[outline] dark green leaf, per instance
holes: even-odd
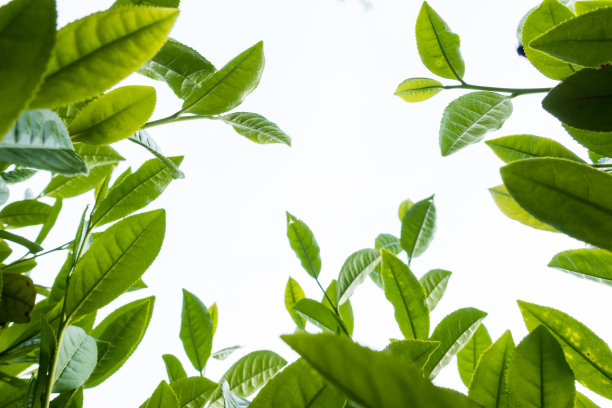
[[[612,285],[612,253],[605,250],[595,249],[579,249],[564,251],[555,255],[547,266],[564,271],[579,277],[610,285]]]
[[[564,357],[562,349],[557,341],[544,326],[539,326],[521,341],[513,353],[507,373],[507,391],[508,407],[513,408],[534,406],[544,408],[573,408],[575,396],[574,376]]]
[[[354,253],[347,258],[342,267],[339,274],[338,280],[336,297],[339,299],[338,303],[341,304],[348,300],[358,286],[364,281],[380,262],[380,254],[379,250],[373,249],[363,249]]]
[[[344,407],[345,399],[335,388],[328,383],[311,367],[302,358],[290,365],[269,381],[267,385],[260,391],[249,407],[252,408],[273,408],[284,406],[295,408],[340,408]]]
[[[215,67],[207,60],[197,52],[189,47],[173,39],[169,38],[157,54],[143,65],[137,72],[141,74],[153,79],[166,82],[172,91],[181,99],[185,99],[201,86],[203,81],[215,72]]]
[[[456,408],[479,407],[466,397],[446,389],[436,387],[429,381],[423,378],[418,369],[405,364],[385,352],[376,352],[356,344],[345,337],[331,334],[295,334],[282,336],[283,340],[287,343],[324,377],[353,401],[367,408],[396,408],[400,407],[423,408]]]
[[[163,162],[157,159],[151,159],[143,164],[135,173],[127,175],[119,184],[113,185],[108,194],[97,207],[91,217],[91,226],[99,226],[114,221],[132,213],[146,206],[160,195],[173,179],[168,169]],[[178,165],[182,162],[183,156],[169,158]]]
[[[94,387],[102,383],[119,369],[134,351],[144,336],[153,312],[154,296],[144,299],[135,301],[115,310],[96,326],[91,335],[99,341],[97,364],[93,372],[85,384],[87,388]]]
[[[62,392],[79,387],[84,384],[94,369],[97,361],[97,350],[96,339],[90,336],[81,328],[74,326],[69,326],[65,329],[59,349],[54,377],[53,392]]]
[[[214,115],[226,112],[240,105],[245,97],[253,91],[258,85],[264,66],[263,42],[259,42],[236,57],[219,70],[202,82],[200,88],[194,90],[184,102],[182,111],[203,115]]]
[[[305,330],[305,326],[306,322],[304,318],[297,313],[293,308],[298,301],[305,298],[304,293],[298,282],[293,279],[290,276],[286,286],[285,293],[285,306],[291,317],[296,324],[298,329]]]
[[[416,39],[418,51],[422,61],[427,68],[433,73],[444,78],[457,79],[461,79],[465,72],[465,66],[460,51],[460,40],[458,35],[453,33],[444,20],[429,6],[427,2],[424,2],[417,18],[416,27]]]
[[[501,160],[507,163],[518,160],[537,157],[557,157],[584,163],[582,159],[559,143],[553,140],[548,138],[529,135],[513,135],[490,140],[485,142]]]
[[[59,175],[54,177],[43,192],[47,196],[57,198],[71,198],[85,193],[99,186],[106,178],[110,176],[115,167],[115,164],[108,164],[106,165],[98,166],[91,169],[88,175],[74,176],[70,177]]]
[[[321,265],[320,250],[313,233],[305,223],[287,212],[287,236],[291,247],[298,257],[303,267],[309,275],[316,279],[321,271]]]
[[[519,205],[541,221],[568,235],[594,245],[607,249],[612,249],[612,196],[606,192],[612,191],[612,175],[594,169],[587,165],[563,159],[549,158],[539,158],[514,162],[502,168],[501,172],[504,183],[510,193]]]
[[[264,117],[255,113],[241,112],[234,112],[218,118],[233,126],[234,130],[241,135],[254,142],[260,144],[282,143],[291,146],[291,138],[281,130],[276,124],[271,122]]]
[[[436,214],[436,209],[433,201],[434,197],[432,196],[416,203],[408,209],[402,220],[401,235],[400,239],[402,248],[406,251],[410,260],[421,255],[427,249],[433,238],[435,232]]]
[[[442,155],[447,156],[471,144],[479,142],[487,133],[501,128],[505,120],[509,118],[513,109],[510,97],[490,92],[479,91],[466,94],[452,101],[445,109],[441,123],[439,135],[439,141]]]
[[[543,108],[563,122],[570,126],[581,129],[600,132],[607,132],[612,131],[612,67],[605,66],[600,69],[584,69],[567,78],[549,92],[542,102]]]
[[[546,231],[554,232],[558,232],[555,228],[537,219],[520,206],[510,194],[504,184],[488,189],[499,209],[508,217],[530,227]]]
[[[4,207],[0,212],[0,222],[9,228],[15,228],[43,224],[49,215],[52,208],[50,205],[34,200],[25,200],[14,202]]]
[[[149,86],[125,86],[113,90],[97,98],[80,111],[71,122],[68,128],[71,137],[74,141],[92,145],[107,145],[118,141],[127,138],[143,126],[152,114],[156,103],[156,93],[154,88]]]
[[[430,338],[431,341],[436,341],[440,342],[440,346],[433,352],[424,368],[425,377],[432,379],[436,376],[443,367],[447,365],[455,354],[468,342],[483,320],[488,314],[475,308],[464,308],[455,311],[448,315],[438,324]]]
[[[183,346],[188,357],[195,369],[202,373],[211,354],[213,336],[212,329],[212,322],[208,310],[198,297],[183,288],[183,300],[180,331],[180,336]]]
[[[457,354],[457,359],[458,369],[462,382],[469,388],[472,380],[472,376],[484,351],[493,343],[486,328],[482,323],[476,331],[470,340]]]
[[[66,128],[59,117],[54,112],[47,110],[34,110],[24,112],[14,125],[4,137],[0,143],[0,160],[24,166],[51,171],[69,176],[83,174],[87,174],[88,169],[85,163],[74,150]]]
[[[4,135],[27,106],[39,86],[55,42],[55,31],[57,14],[54,0],[15,0],[0,8],[0,35],[3,40],[0,46],[0,54],[2,58],[0,65],[0,135]]]
[[[307,320],[323,330],[328,330],[335,333],[342,333],[342,325],[335,314],[331,310],[315,300],[304,298],[299,301],[294,305],[293,309]]]
[[[30,321],[31,313],[35,304],[36,291],[33,282],[28,276],[12,273],[7,273],[2,270],[0,282],[1,284],[0,309],[0,326],[8,322],[26,323]]]
[[[131,285],[141,277],[156,257],[163,241],[165,230],[165,212],[161,209],[132,216],[122,220],[110,227],[97,238],[78,262],[71,277],[65,302],[65,311],[68,316],[75,316],[89,313],[105,305],[129,289]]]
[[[395,312],[395,318],[403,335],[407,339],[419,339],[426,340],[429,336],[429,312],[426,302],[426,294],[418,280],[404,263],[394,255],[386,250],[381,249],[383,286],[386,298],[390,301],[394,308]]]
[[[417,368],[422,369],[425,365],[430,356],[440,344],[439,342],[422,340],[408,339],[410,340],[404,340],[392,341],[383,351],[389,352],[392,355],[397,359],[403,362],[406,362],[413,365]]]
[[[452,273],[450,271],[439,269],[432,269],[420,278],[419,282],[424,289],[426,294],[426,303],[429,310],[433,311],[441,299],[445,291]]]
[[[0,239],[0,262],[4,261],[12,253],[12,249],[10,247],[4,240]]]
[[[473,400],[479,403],[485,408],[508,408],[507,396],[506,377],[510,359],[515,347],[510,331],[506,331],[496,342],[483,353],[472,377],[468,396]]]
[[[162,356],[169,379],[169,381],[171,384],[176,381],[188,377],[181,363],[178,358],[171,354],[164,354]]]
[[[612,34],[608,28],[607,23],[612,17],[612,8],[601,8],[564,21],[530,42],[529,46],[561,60],[588,67],[597,67],[612,61]]]
[[[538,325],[543,325],[552,333],[562,346],[564,353],[577,381],[586,387],[608,398],[612,398],[612,352],[607,344],[587,327],[570,316],[558,310],[521,301],[517,301],[528,329],[533,331]]]
[[[66,25],[57,34],[55,47],[47,69],[44,81],[32,103],[35,108],[62,106],[92,98],[102,93],[136,70],[156,53],[166,40],[168,34],[178,14],[177,10],[142,6],[144,7],[121,7],[92,14]]]
[[[218,384],[204,377],[191,377],[187,378],[182,378],[170,382],[170,386],[177,396],[179,405],[179,408],[202,408],[215,389],[217,388]]]
[[[423,101],[432,97],[443,90],[443,85],[438,81],[427,78],[410,78],[403,81],[398,87],[395,92],[396,95],[408,102],[418,102]]]
[[[143,147],[164,163],[168,169],[173,179],[180,179],[184,178],[184,173],[178,169],[178,166],[171,160],[162,154],[161,148],[160,148],[152,137],[144,130],[139,130],[133,135],[129,137],[129,140]]]

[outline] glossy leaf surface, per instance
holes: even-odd
[[[541,221],[570,236],[603,248],[612,249],[612,197],[605,192],[612,190],[612,175],[598,171],[586,165],[563,159],[549,158],[539,158],[510,163],[501,169],[502,178],[509,192],[519,205]]]
[[[234,112],[220,117],[221,120],[231,125],[237,133],[258,144],[264,144],[281,143],[290,146],[292,141],[289,136],[278,127],[275,123],[271,122],[264,117],[258,114],[245,112]]]
[[[125,86],[113,90],[95,99],[82,109],[71,122],[68,128],[71,137],[74,141],[92,145],[107,145],[129,137],[144,125],[152,114],[156,103],[156,93],[154,87],[144,86]]]
[[[517,301],[528,329],[533,330],[540,325],[544,325],[561,345],[565,354],[565,358],[569,364],[577,381],[586,387],[608,398],[612,398],[612,353],[608,345],[587,327],[570,316],[558,310],[521,301]]]
[[[519,205],[513,197],[512,197],[504,184],[494,187],[488,189],[495,203],[502,212],[508,217],[530,227],[546,231],[554,232],[558,232],[555,228],[537,219]]]
[[[33,107],[59,107],[97,96],[108,89],[134,71],[153,56],[163,44],[178,14],[177,10],[153,7],[121,7],[95,13],[66,25],[57,34],[55,47],[47,69],[45,79],[32,104]]]
[[[443,85],[438,81],[427,78],[410,78],[403,81],[396,89],[395,94],[407,102],[418,102],[426,100],[434,96],[438,93],[443,90]]]
[[[466,94],[454,100],[446,107],[442,119],[439,134],[439,141],[442,155],[447,156],[471,144],[479,142],[488,132],[500,129],[505,121],[511,114],[513,109],[511,100],[506,96],[490,92],[479,91]]]
[[[338,279],[336,296],[340,305],[348,300],[358,286],[364,281],[380,262],[380,251],[373,249],[362,249],[349,256],[344,263],[340,271]]]
[[[433,239],[436,223],[436,209],[433,201],[434,197],[432,196],[416,203],[407,210],[402,220],[401,234],[400,241],[402,247],[408,255],[409,259],[417,257],[424,253]]]
[[[383,286],[386,298],[392,303],[395,311],[395,318],[399,326],[402,333],[406,339],[419,339],[426,340],[429,336],[429,310],[426,303],[426,295],[424,290],[418,280],[404,263],[393,254],[383,249],[381,249]]]
[[[432,269],[420,278],[419,282],[425,291],[426,295],[426,303],[429,310],[433,311],[441,299],[445,291],[452,273],[450,271],[439,269]]]
[[[485,142],[493,151],[498,157],[506,163],[529,158],[540,157],[557,157],[584,163],[582,159],[559,143],[553,140],[548,138],[530,135],[512,135],[490,140]]]
[[[321,265],[320,250],[313,233],[307,225],[302,221],[287,212],[287,236],[291,247],[298,257],[303,267],[310,276],[317,278],[321,270]]]
[[[240,105],[244,98],[256,88],[262,75],[264,65],[263,42],[259,42],[234,58],[223,67],[205,80],[198,89],[191,93],[184,103],[182,111],[204,115],[212,115],[224,113]]]
[[[578,249],[576,250],[570,250],[561,252],[555,255],[548,264],[549,267],[555,268],[579,277],[610,285],[612,285],[612,253],[608,251],[599,249]]]
[[[90,336],[81,328],[74,326],[68,326],[65,331],[59,349],[59,354],[57,358],[57,364],[54,375],[55,381],[53,385],[53,392],[61,392],[76,388],[84,384],[94,369],[97,361],[97,349],[96,340]]]
[[[433,73],[444,78],[457,79],[462,78],[465,72],[465,66],[459,49],[460,41],[459,36],[453,33],[443,19],[431,8],[427,2],[424,2],[417,18],[416,27],[416,38],[418,51],[422,61],[427,68]]]
[[[151,264],[159,252],[165,234],[165,210],[156,210],[149,212],[135,215],[122,220],[109,228],[98,237],[78,262],[70,280],[66,300],[66,314],[71,315],[80,315],[89,313],[105,305],[129,289],[132,284],[139,279]]]
[[[202,373],[211,354],[213,337],[212,328],[212,322],[208,310],[198,297],[183,288],[183,304],[182,308],[180,332],[179,336],[181,340],[186,353],[194,368]]]
[[[472,380],[472,376],[484,351],[493,343],[486,328],[482,323],[475,332],[470,340],[457,354],[457,363],[460,376],[463,383],[469,388]]]

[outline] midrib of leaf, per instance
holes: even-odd
[[[503,380],[505,379],[506,367],[506,366],[507,344],[505,344],[502,362],[501,373],[501,374],[498,380],[498,386],[496,392],[496,403],[495,407],[497,408],[501,408],[503,407],[500,407],[501,400],[500,402],[501,391],[504,387]]]
[[[479,123],[482,118],[484,118],[489,115],[490,112],[494,110],[508,99],[509,98],[505,97],[504,98],[494,105],[490,107],[487,111],[482,114],[474,121],[456,138],[448,149],[449,150],[453,149],[456,145],[458,141],[462,140],[462,139],[467,133],[471,131],[476,124]]]
[[[202,372],[203,368],[201,363],[196,341],[194,337],[194,332],[192,328],[191,321],[191,317],[189,312],[188,310],[187,317],[187,323],[190,337],[194,350],[198,366],[198,371]]]
[[[131,32],[126,35],[113,40],[94,50],[93,51],[83,55],[66,65],[62,66],[56,71],[47,75],[46,74],[46,79],[52,78],[56,75],[78,63],[79,63],[83,60],[95,55],[109,47],[126,40],[130,40],[134,36],[138,35],[142,31],[147,30],[150,28],[160,24],[176,16],[176,14],[172,14],[172,15],[143,26],[136,30]]]
[[[239,68],[240,68],[243,62],[249,57],[250,57],[254,50],[251,51],[240,60],[239,60],[237,64],[228,71],[228,73],[218,80],[216,84],[215,84],[200,97],[196,99],[193,103],[188,106],[183,108],[181,111],[185,112],[198,103],[207,96],[222,83],[232,74]],[[208,78],[209,79],[213,78],[214,73]]]
[[[326,384],[323,384],[322,386],[312,398],[308,401],[304,401],[308,404],[304,407],[307,408],[311,407],[313,403],[317,401],[318,398],[323,392],[326,388],[327,387]]]
[[[86,336],[81,339],[81,340],[78,344],[78,345],[70,355],[70,359],[67,359],[66,364],[62,367],[61,368],[58,375],[54,375],[54,376],[56,380],[60,378],[62,374],[72,359],[72,358],[80,348],[83,343],[87,338],[87,336]],[[56,346],[60,348],[60,345]]]
[[[135,312],[132,317],[129,319],[128,324],[124,325],[122,329],[117,333],[112,333],[115,334],[115,338],[120,337],[127,329],[129,325],[137,319],[138,316]],[[107,347],[99,360],[100,362],[105,360],[106,355],[110,352],[111,348],[112,347]],[[133,344],[129,347],[130,354],[132,350],[133,350],[138,346]],[[138,333],[140,337],[144,331],[144,330],[140,329]],[[144,303],[144,305],[146,305],[147,310],[149,309],[148,304],[149,303]]]
[[[106,272],[102,274],[93,287],[85,293],[85,295],[77,304],[70,313],[70,314],[65,321],[69,321],[76,313],[89,297],[94,290],[104,281],[106,276],[113,271],[117,264],[131,249],[142,237],[144,234],[150,227],[150,226],[157,217],[150,222],[138,235],[133,241],[111,265]]]
[[[139,183],[129,190],[118,200],[111,206],[99,217],[95,220],[94,226],[96,226],[98,222],[102,220],[108,213],[140,188],[147,182],[153,179],[159,175],[159,174],[164,171],[168,169],[165,166],[159,170]],[[135,174],[137,173],[132,173]]]
[[[408,319],[410,323],[410,326],[413,337],[414,338],[416,339],[417,337],[416,333],[412,319],[412,317],[407,305],[406,302],[403,291],[402,291],[393,268],[390,268],[395,283],[397,287],[405,309],[408,316]]]
[[[307,260],[312,273],[312,276],[316,278],[317,275],[314,269],[314,267],[303,243],[300,237],[300,235],[295,227],[295,222],[291,224],[291,225],[295,233],[299,243],[304,253]]]
[[[420,240],[422,234],[431,209],[431,202],[429,202],[423,218],[423,222],[420,227],[416,238],[414,243],[412,247],[413,254],[417,246],[417,244]],[[408,259],[408,263],[409,265],[412,258],[412,256],[411,255]]]
[[[506,151],[513,152],[525,155],[529,157],[540,157],[528,152],[522,151],[512,147],[496,144],[494,145],[501,149]]]
[[[445,50],[441,43],[438,32],[434,24],[428,9],[427,14],[427,16],[431,26],[434,32],[436,40],[443,55],[448,64],[448,65],[451,69],[451,70],[457,79],[458,80],[462,82],[454,67],[451,63],[448,56],[447,55]]]
[[[285,142],[280,138],[272,134],[271,132],[267,131],[263,131],[252,126],[246,125],[244,123],[240,123],[231,119],[222,119],[226,122],[228,122],[234,126],[237,126],[242,128],[248,130],[265,135],[269,138],[281,143]]]
[[[178,59],[178,55],[171,60],[166,64],[158,63],[160,62],[151,59],[150,63],[157,65],[165,69],[169,72],[179,77],[182,83],[187,82],[195,88],[201,88],[200,84],[197,83],[187,76],[171,68],[170,66],[174,61]],[[197,74],[206,70],[198,70],[189,75]],[[167,77],[167,75],[164,75],[165,80]],[[213,71],[210,75],[214,75]],[[180,87],[182,88],[183,83]]]

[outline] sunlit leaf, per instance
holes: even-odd
[[[490,140],[485,142],[501,160],[507,163],[518,160],[537,157],[557,157],[584,163],[582,159],[559,143],[553,140],[548,138],[529,135],[512,135]]]
[[[598,132],[575,128],[566,124],[562,124],[571,137],[575,139],[579,143],[588,149],[595,153],[597,153],[606,157],[612,156],[612,132]]]
[[[537,219],[520,206],[510,194],[504,184],[490,188],[489,189],[495,203],[502,212],[508,217],[530,227],[546,231],[554,232],[558,232],[555,228]]]
[[[339,300],[338,303],[341,304],[348,300],[358,286],[364,281],[380,262],[380,252],[375,249],[362,249],[349,256],[344,263],[340,271],[338,279],[336,296]]]
[[[291,138],[279,128],[275,123],[271,122],[264,117],[255,113],[241,112],[235,112],[218,118],[232,126],[237,133],[258,144],[263,144],[282,143],[291,146]]]
[[[395,92],[396,95],[408,102],[418,102],[426,100],[434,96],[438,93],[443,90],[443,85],[438,81],[427,78],[410,78],[403,81],[398,87]]]
[[[321,271],[321,265],[320,250],[313,233],[305,223],[287,212],[287,236],[291,247],[298,257],[303,267],[309,275],[316,279]]]
[[[575,10],[577,15],[584,14],[598,8],[604,7],[608,7],[612,6],[612,1],[608,0],[593,0],[589,1],[576,1],[574,4]]]
[[[426,303],[429,310],[433,311],[443,296],[449,281],[450,277],[453,274],[449,271],[440,269],[434,269],[429,271],[418,280],[426,293]]]
[[[393,341],[382,351],[388,352],[400,361],[409,363],[420,369],[423,368],[429,358],[435,349],[441,344],[437,341],[433,341],[410,339]]]
[[[69,326],[65,329],[59,349],[54,377],[53,392],[61,392],[76,388],[84,384],[94,369],[97,361],[97,349],[96,340],[90,336],[81,328],[74,326]]]
[[[2,239],[16,243],[27,248],[31,252],[36,253],[42,251],[43,249],[41,246],[23,237],[9,232],[4,230],[0,229],[0,239]]]
[[[436,223],[436,209],[433,201],[434,197],[432,196],[416,203],[407,210],[402,221],[401,234],[400,242],[402,247],[406,252],[410,260],[423,254],[433,239]]]
[[[144,130],[139,130],[133,135],[129,137],[129,140],[143,147],[164,163],[168,169],[173,179],[180,179],[184,178],[184,174],[172,160],[162,154],[161,148],[160,148],[152,137]]]
[[[458,369],[462,382],[469,388],[472,380],[472,376],[484,351],[493,343],[486,328],[482,323],[475,332],[470,340],[466,344],[457,354],[457,359]]]
[[[47,186],[43,192],[47,196],[57,198],[68,198],[78,196],[96,188],[98,186],[111,174],[116,164],[108,164],[106,165],[98,166],[91,169],[88,175],[75,176],[69,177],[61,175],[55,176]]]
[[[556,254],[548,264],[549,267],[555,268],[579,277],[610,285],[612,285],[612,253],[608,251],[599,249],[578,249],[564,251]]]
[[[340,315],[340,319],[342,322],[349,335],[352,335],[354,327],[354,318],[352,306],[349,299],[342,303],[338,301],[337,292],[337,280],[333,279],[330,283],[325,291],[325,295],[322,298],[321,303],[329,309],[335,311],[334,307],[336,306]]]
[[[54,227],[60,212],[63,206],[63,200],[59,197],[55,202],[50,211],[35,241],[38,244],[42,244],[53,227]]]
[[[490,92],[479,91],[466,94],[454,100],[445,108],[440,127],[439,136],[439,142],[442,155],[447,156],[471,144],[479,142],[488,132],[500,129],[505,121],[511,114],[513,109],[510,97]]]
[[[218,386],[218,384],[204,377],[191,377],[187,378],[182,378],[170,382],[170,386],[177,396],[179,405],[179,408],[202,408],[212,393]]]
[[[306,322],[304,318],[297,313],[293,308],[296,303],[301,300],[305,298],[305,294],[297,281],[290,277],[286,285],[285,294],[285,306],[288,312],[293,320],[296,324],[299,329],[304,330]]]
[[[169,379],[169,382],[172,383],[176,381],[188,377],[181,363],[178,358],[171,354],[164,354],[162,356]]]
[[[188,357],[195,369],[202,373],[211,354],[213,337],[212,328],[212,322],[208,310],[198,297],[183,288],[183,301],[181,317],[180,336],[183,346]]]
[[[245,408],[249,406],[249,401],[232,393],[226,380],[224,380],[221,385],[222,393],[224,401],[224,408]]]
[[[242,348],[242,346],[238,345],[234,346],[227,347],[212,353],[211,356],[216,359],[219,360],[225,360],[232,354],[236,351]]]
[[[342,333],[342,325],[333,311],[313,299],[303,298],[294,305],[293,310],[298,313],[307,320],[323,330],[327,330],[336,333]]]
[[[179,408],[179,405],[177,396],[170,386],[164,381],[162,381],[151,396],[141,407],[148,408]]]
[[[85,162],[90,169],[99,166],[111,164],[116,164],[126,159],[119,154],[116,150],[109,146],[96,146],[83,143],[75,143],[74,148],[76,152]]]
[[[574,407],[577,408],[599,408],[599,406],[598,406],[582,394],[578,392],[576,392],[576,399]]]
[[[9,228],[17,228],[26,226],[43,224],[51,211],[52,207],[49,205],[36,200],[24,200],[11,203],[4,207],[0,212],[0,222]]]

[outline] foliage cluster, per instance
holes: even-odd
[[[142,340],[152,316],[154,297],[144,298],[119,307],[98,323],[95,314],[126,292],[147,287],[141,278],[160,251],[166,229],[163,209],[134,214],[156,199],[172,180],[182,178],[181,157],[166,157],[145,129],[167,123],[198,119],[222,120],[252,142],[290,144],[290,138],[272,122],[254,113],[232,112],[258,84],[264,66],[263,44],[257,43],[219,69],[191,48],[167,37],[177,15],[179,0],[119,0],[108,10],[87,16],[56,31],[54,0],[15,0],[0,9],[1,56],[0,74],[0,200],[7,203],[10,184],[24,181],[40,170],[52,172],[51,181],[38,196],[12,202],[0,209],[0,285],[0,398],[5,407],[83,407],[83,389],[100,385],[123,365]],[[320,282],[321,264],[319,245],[305,222],[287,212],[287,237],[305,272],[321,287],[322,300],[309,299],[293,277],[287,283],[284,301],[297,332],[282,339],[302,357],[291,364],[273,351],[261,350],[244,355],[216,381],[203,377],[209,358],[224,359],[240,347],[212,351],[217,322],[217,306],[206,307],[196,295],[184,289],[180,334],[185,353],[198,375],[189,375],[174,354],[163,355],[169,382],[162,381],[142,407],[370,407],[596,407],[574,387],[576,382],[608,399],[612,399],[612,353],[609,346],[583,323],[555,308],[518,301],[529,334],[516,345],[509,330],[494,342],[482,323],[487,313],[472,307],[461,308],[445,316],[432,331],[430,316],[446,290],[452,272],[435,268],[417,278],[410,261],[426,252],[436,230],[436,210],[433,196],[414,203],[408,200],[401,204],[399,237],[386,233],[375,238],[374,245],[351,254],[336,277],[326,287]],[[444,157],[483,139],[487,132],[500,129],[512,112],[513,99],[523,94],[546,93],[542,107],[559,119],[570,135],[589,150],[590,164],[553,139],[530,135],[510,135],[486,142],[507,165],[500,170],[504,184],[490,189],[495,201],[504,214],[529,226],[578,238],[593,247],[555,254],[549,266],[608,285],[612,284],[612,174],[612,124],[610,31],[605,27],[612,14],[610,1],[580,1],[571,6],[555,0],[545,0],[527,15],[520,28],[525,54],[537,70],[561,83],[553,88],[516,89],[474,85],[464,81],[465,68],[457,36],[429,5],[424,2],[416,22],[416,42],[423,64],[437,76],[460,82],[448,86],[433,78],[410,78],[400,84],[396,93],[408,102],[423,101],[446,89],[473,90],[450,103],[443,114],[439,138]],[[350,297],[369,276],[391,304],[403,339],[391,339],[385,350],[375,351],[352,342],[354,320]],[[42,246],[55,224],[64,199],[93,191],[95,200],[84,210],[72,242],[45,251]],[[184,103],[172,116],[150,121],[156,101],[153,87],[127,85],[109,90],[134,71],[166,83]],[[66,260],[51,288],[36,284],[29,275],[41,255],[66,250]],[[110,144],[127,138],[156,156],[132,172],[129,168],[115,178],[113,172],[124,159]],[[434,385],[432,381],[455,356],[462,381],[469,390],[467,395]],[[34,240],[12,233],[9,229],[42,225]],[[16,244],[28,251],[14,260],[10,257]],[[308,334],[311,324],[325,333]]]

